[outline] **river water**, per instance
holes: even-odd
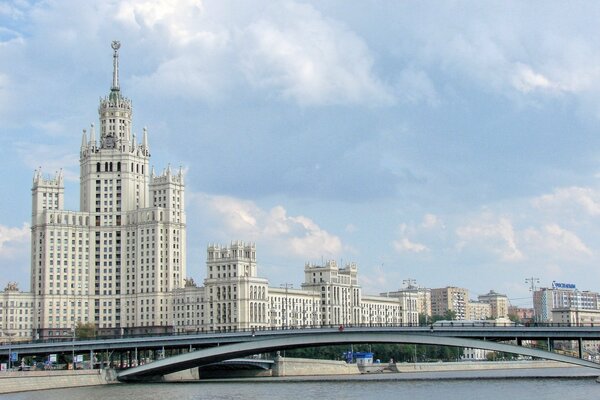
[[[420,399],[465,400],[501,400],[539,399],[550,400],[587,400],[600,398],[600,385],[588,370],[569,371],[570,378],[559,377],[563,374],[558,369],[542,372],[533,370],[498,372],[485,371],[456,373],[414,373],[365,375],[344,377],[264,378],[260,379],[210,382],[143,384],[123,384],[0,395],[0,399],[89,400],[121,399],[128,400],[266,400],[355,399],[395,400],[399,399],[416,400]]]

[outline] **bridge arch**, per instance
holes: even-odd
[[[562,362],[591,368],[600,369],[600,365],[592,362],[547,351],[529,348],[515,345],[475,339],[470,339],[421,334],[406,334],[395,332],[352,332],[347,330],[343,332],[325,332],[305,333],[279,338],[273,338],[261,339],[259,335],[254,341],[224,345],[196,351],[167,358],[123,371],[118,374],[118,380],[126,381],[155,380],[166,374],[230,359],[261,353],[295,348],[345,344],[379,343],[418,344],[474,348],[517,354]]]

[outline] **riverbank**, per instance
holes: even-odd
[[[13,371],[9,372],[5,371],[0,374],[0,394],[51,389],[104,385],[117,382],[115,370],[97,370],[74,370],[32,371]]]
[[[360,368],[355,364],[348,364],[340,361],[285,358],[280,357],[273,367],[272,376],[233,378],[227,377],[207,379],[203,382],[265,382],[328,381],[383,380],[426,380],[473,379],[473,375],[485,379],[578,378],[595,378],[600,375],[600,371],[551,361],[500,361],[462,362],[405,363],[377,364]],[[66,388],[105,385],[119,383],[116,379],[116,370],[60,370],[56,371],[16,371],[0,373],[0,394],[62,388]],[[166,376],[164,382],[199,382],[198,369],[196,368]]]
[[[414,363],[380,363],[367,365],[349,364],[342,361],[338,361],[292,358],[277,357],[272,370],[272,376],[277,377],[287,376],[332,375],[347,375],[393,373],[435,372],[452,371],[469,371],[492,370],[521,369],[566,368],[576,367],[571,365],[552,361],[537,360],[533,361],[526,360],[518,361],[469,361]]]

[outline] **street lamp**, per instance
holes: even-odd
[[[535,291],[536,287],[535,284],[540,282],[539,278],[533,277],[529,278],[525,278],[525,283],[529,283],[530,287],[529,289],[532,294],[532,298],[533,316],[533,321],[536,322],[537,317],[536,319],[535,300]]]
[[[9,341],[8,344],[8,363],[7,365],[9,372],[11,368],[12,354],[12,336],[15,335],[15,332],[10,332],[7,330],[3,330],[2,332],[3,336],[7,336]]]
[[[76,368],[75,361],[75,353],[74,349],[75,339],[75,334],[76,332],[75,325],[72,325],[71,329],[72,331],[72,362],[73,370],[77,369]]]
[[[285,328],[289,327],[288,320],[288,289],[293,287],[293,285],[289,283],[285,283],[280,285],[281,288],[285,288],[285,298],[284,313],[285,311],[284,318],[285,318],[282,322],[282,328],[285,327]]]

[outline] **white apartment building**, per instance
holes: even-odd
[[[387,297],[400,297],[405,296],[410,293],[416,295],[416,306],[419,314],[423,315],[427,317],[431,317],[432,313],[431,308],[431,289],[410,284],[406,287],[395,291],[381,293],[380,296]]]
[[[140,143],[132,129],[132,102],[121,94],[119,82],[119,42],[112,42],[113,66],[112,84],[109,95],[100,100],[98,111],[100,124],[98,140],[93,123],[89,132],[83,131],[80,153],[80,211],[64,211],[64,180],[61,172],[50,178],[45,178],[40,169],[35,171],[32,190],[31,267],[31,291],[35,298],[33,332],[42,337],[61,335],[78,323],[94,323],[100,332],[132,332],[167,331],[172,328],[171,292],[183,287],[186,274],[186,229],[183,174],[181,170],[173,173],[169,167],[158,177],[150,167],[150,151],[146,127]]]
[[[600,310],[600,294],[596,292],[578,290],[575,285],[567,284],[553,283],[553,288],[542,288],[537,290],[533,293],[534,313],[535,322],[554,322],[554,309],[594,310]]]
[[[28,292],[21,292],[16,283],[10,282],[0,294],[0,342],[15,342],[29,340],[31,339],[34,318],[33,311],[33,307],[34,299],[32,294]]]
[[[226,331],[299,328],[320,326],[383,325],[418,324],[417,297],[413,292],[394,297],[364,296],[358,283],[358,269],[355,263],[340,268],[335,261],[328,261],[323,265],[305,264],[305,280],[298,289],[288,284],[272,288],[266,279],[258,277],[255,245],[242,242],[233,242],[230,246],[210,245],[207,250],[207,277],[202,288],[191,283],[173,292],[174,324],[178,332]]]

